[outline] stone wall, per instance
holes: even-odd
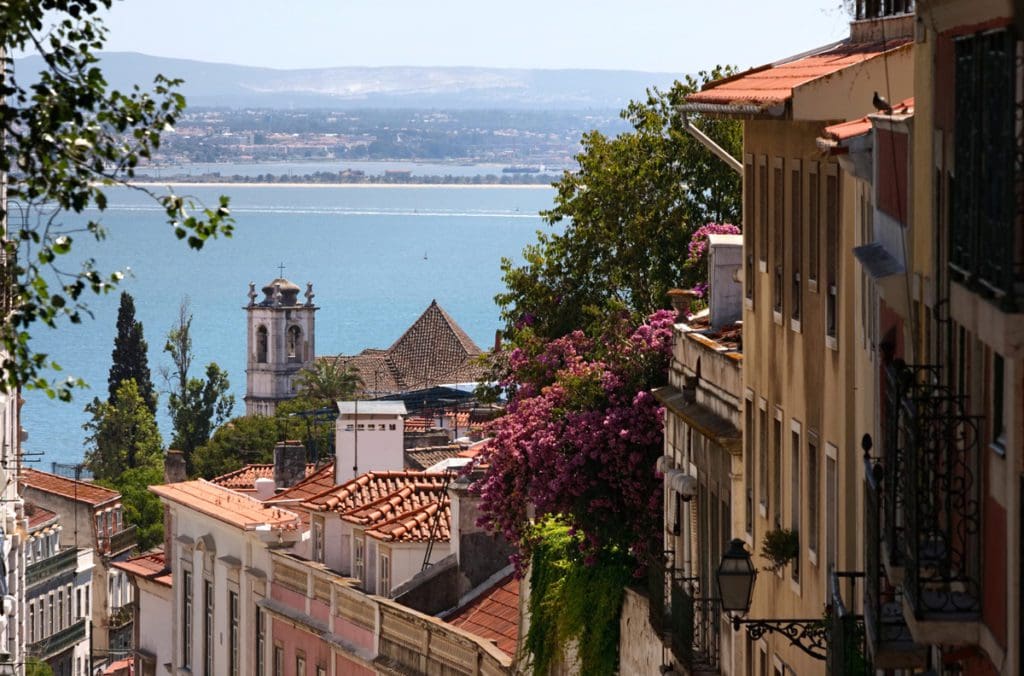
[[[664,652],[661,640],[650,625],[649,619],[648,600],[644,595],[630,588],[626,588],[620,620],[620,666],[619,673],[640,676],[659,675]]]

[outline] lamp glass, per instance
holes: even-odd
[[[728,550],[724,554],[717,573],[717,579],[722,609],[728,612],[746,613],[750,608],[754,583],[756,572],[742,540],[735,539],[730,542]]]

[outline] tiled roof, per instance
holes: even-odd
[[[255,492],[254,483],[256,479],[261,478],[273,479],[274,464],[251,464],[211,479],[210,482],[233,490]],[[316,469],[316,464],[306,464],[305,477],[311,475]]]
[[[504,652],[509,655],[514,655],[519,631],[519,614],[518,610],[519,590],[519,581],[512,574],[496,583],[491,589],[456,611],[447,619],[449,623],[483,638],[491,640]]]
[[[175,502],[244,530],[251,530],[258,526],[268,526],[274,530],[293,530],[300,526],[299,516],[291,511],[272,506],[268,506],[250,496],[225,488],[204,480],[196,480],[162,485],[150,486],[150,490],[162,498]]]
[[[366,390],[382,393],[396,393],[428,388],[440,384],[475,381],[483,372],[474,360],[483,352],[448,313],[441,308],[435,300],[417,320],[387,350],[367,349],[358,355],[337,357],[345,365],[358,371]]]
[[[433,517],[442,509],[435,540],[446,541],[450,538],[450,511],[445,487],[449,477],[443,473],[431,473],[419,471],[382,471],[365,474],[303,502],[301,506],[313,512],[335,512],[347,521],[364,527],[368,535],[389,541],[415,542],[428,539]]]
[[[687,103],[721,105],[752,105],[762,109],[785,103],[792,95],[795,88],[907,45],[911,40],[906,38],[881,42],[854,42],[848,39],[818,51],[749,70],[731,77],[721,79],[708,84],[699,92],[687,96]]]
[[[57,495],[94,506],[98,506],[121,499],[120,493],[89,482],[79,481],[65,477],[33,469],[23,469],[20,478],[20,483],[38,490]]]
[[[335,486],[334,475],[334,460],[309,475],[301,481],[277,494],[265,502],[269,504],[298,503],[320,494]]]
[[[869,132],[873,126],[868,115],[860,118],[828,126],[824,130],[824,138],[831,141],[841,142]],[[909,115],[914,113],[914,98],[910,97],[893,106],[892,115]]]
[[[159,549],[147,552],[141,555],[118,562],[113,562],[113,566],[122,570],[131,575],[151,580],[159,584],[170,587],[172,583],[172,572],[166,565],[164,551]]]
[[[25,502],[25,513],[28,520],[28,527],[31,532],[58,519],[58,515],[55,513],[30,502]]]
[[[421,470],[425,470],[449,458],[458,457],[460,453],[464,450],[463,446],[456,444],[450,444],[448,445],[419,448],[406,450],[404,453],[405,459],[405,464],[408,469]]]

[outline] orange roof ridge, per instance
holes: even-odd
[[[226,488],[205,480],[201,479],[170,484],[150,486],[150,490],[162,498],[175,502],[245,530],[251,530],[258,526],[267,526],[277,530],[292,530],[298,528],[301,522],[298,514],[275,506],[268,506],[248,495]]]
[[[91,482],[82,481],[43,471],[29,468],[23,468],[20,475],[20,482],[35,489],[69,498],[96,506],[121,499],[121,493]]]
[[[420,527],[425,525],[440,509],[444,510],[442,522],[439,526],[436,541],[444,542],[450,540],[450,502],[446,497],[439,501],[435,500],[397,515],[392,518],[368,528],[364,531],[367,535],[388,541],[420,541],[430,538],[429,530],[425,533],[421,531]]]

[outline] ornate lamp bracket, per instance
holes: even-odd
[[[819,660],[825,660],[827,656],[827,632],[825,622],[821,619],[799,619],[785,620],[745,619],[733,615],[732,622],[734,630],[739,631],[741,626],[746,626],[748,634],[752,639],[757,640],[763,637],[766,633],[773,632],[781,634],[790,640],[791,644],[797,647],[810,656]]]

